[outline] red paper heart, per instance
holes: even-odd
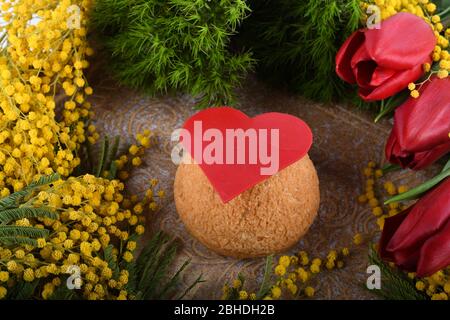
[[[298,118],[291,115],[279,113],[266,113],[250,118],[242,112],[230,107],[219,107],[202,110],[187,120],[183,127],[189,134],[190,140],[181,135],[180,140],[195,161],[201,168],[225,204],[243,192],[302,158],[306,155],[312,144],[312,133],[307,124]],[[258,153],[253,153],[253,162],[250,161],[249,151],[254,149],[250,148],[250,143],[247,139],[243,150],[234,139],[234,148],[226,149],[226,145],[232,140],[227,140],[227,130],[241,129],[248,132],[256,132]],[[205,161],[204,153],[217,156],[216,160],[222,158],[222,164],[213,163],[209,160]],[[276,129],[279,133],[279,146],[278,167],[276,163],[276,152],[271,153],[272,147],[277,148]],[[259,152],[266,141],[267,145],[267,157],[263,162]],[[245,164],[237,164],[238,152],[245,152]],[[218,152],[210,152],[214,146],[223,145],[223,156]],[[270,168],[276,171],[266,175],[262,174],[262,170]],[[204,133],[210,134],[209,141],[205,141]],[[220,133],[223,138],[222,144],[217,137]],[[263,134],[266,129],[267,139]],[[234,149],[234,157],[230,151]],[[256,136],[249,133],[252,138]],[[213,132],[214,139],[210,136]],[[201,122],[201,130],[198,129]],[[262,155],[265,155],[263,147]],[[217,129],[212,131],[207,129]]]

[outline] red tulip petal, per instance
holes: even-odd
[[[407,210],[399,214],[392,217],[386,219],[381,237],[379,243],[379,252],[380,256],[383,260],[393,262],[399,267],[407,271],[415,271],[416,269],[419,258],[419,251],[420,247],[414,248],[407,248],[406,250],[390,251],[387,249],[389,243],[394,235],[396,231],[407,217],[410,210],[410,207]]]
[[[419,200],[412,208],[410,212],[392,237],[387,246],[386,250],[393,252],[394,251],[405,250],[408,248],[414,247],[422,243],[437,232],[444,227],[447,222],[450,221],[450,178],[446,180]]]
[[[426,241],[422,247],[420,251],[420,256],[417,268],[417,276],[422,277],[429,276],[442,269],[450,265],[450,219],[444,228],[438,233]]]
[[[405,152],[414,152],[427,151],[438,145],[449,143],[448,133],[450,132],[450,78],[442,79],[435,77],[425,83],[421,89],[421,94],[418,99],[410,98],[401,106],[396,110],[394,118],[394,127],[401,149]]]
[[[396,71],[392,69],[390,69],[383,67],[377,66],[377,67],[373,73],[372,76],[370,83],[371,86],[378,86],[382,85],[385,81],[389,80],[391,77],[395,75]]]
[[[369,84],[370,80],[375,69],[377,65],[374,61],[373,62],[365,49],[364,44],[358,49],[353,56],[351,60],[351,66],[354,74],[356,78],[356,81],[359,87],[371,89],[373,88]]]
[[[356,81],[359,87],[362,88],[366,88],[372,90],[373,90],[373,88],[370,84],[372,76],[373,73],[376,68],[376,63],[372,61],[361,61],[363,62],[359,62],[353,70],[356,77]]]
[[[339,77],[345,81],[349,83],[355,83],[356,80],[351,67],[351,60],[354,54],[357,50],[364,42],[364,34],[362,31],[358,30],[351,35],[344,43],[339,50],[336,56],[336,72]]]
[[[421,152],[413,154],[413,159],[406,165],[410,168],[414,170],[420,170],[424,168],[433,163],[442,157],[450,152],[450,140],[449,142],[438,146],[429,151]],[[403,162],[407,162],[409,158],[405,158]],[[406,166],[402,166],[405,168]]]
[[[418,262],[420,258],[420,245],[415,246],[417,247],[412,247],[405,250],[399,250],[392,253],[393,261],[399,268],[405,271],[411,272],[415,272],[417,269]]]
[[[434,48],[436,44],[436,39],[432,28],[421,18],[415,15],[409,13],[401,12],[383,21],[380,29],[371,29],[365,31],[366,40],[365,45],[369,54],[378,65],[388,68],[398,70],[411,69],[426,62]]]
[[[393,261],[393,256],[391,252],[387,250],[387,246],[392,238],[396,231],[407,216],[409,209],[401,213],[386,219],[384,225],[381,236],[379,242],[379,253],[381,258],[388,261]]]
[[[417,65],[411,69],[406,70],[398,72],[387,81],[381,85],[374,88],[374,90],[367,94],[362,91],[359,92],[360,97],[367,102],[381,100],[388,98],[405,89],[410,82],[413,82],[420,78],[423,74],[422,65]]]
[[[403,153],[397,141],[397,137],[394,130],[392,130],[386,144],[385,149],[385,155],[387,160],[391,163],[397,164],[402,166],[402,168],[404,168],[410,163],[413,158],[413,155],[407,153]],[[406,160],[405,162],[404,164],[404,160]]]
[[[359,63],[365,61],[372,61],[371,57],[368,54],[366,50],[364,45],[361,45],[354,53],[352,58],[350,62],[351,68],[354,70]]]
[[[434,77],[424,84],[421,89],[421,95],[418,99],[410,98],[396,110],[394,118],[394,126],[385,149],[386,157],[390,162],[400,164],[403,168],[408,167],[415,170],[421,169],[429,165],[450,151],[450,140],[447,133],[450,132],[450,78],[440,79]]]

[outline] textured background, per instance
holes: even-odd
[[[382,164],[384,146],[391,124],[387,121],[377,124],[372,121],[373,114],[337,105],[323,105],[265,86],[250,76],[243,88],[238,91],[239,100],[236,106],[250,116],[269,111],[286,112],[300,117],[310,125],[314,134],[314,143],[309,155],[317,167],[321,190],[321,203],[319,214],[309,232],[291,251],[306,250],[310,255],[323,257],[331,249],[351,245],[353,235],[357,232],[373,236],[378,228],[370,211],[366,206],[357,204],[355,199],[362,191],[364,180],[361,175],[362,169],[370,159]],[[97,130],[111,136],[120,135],[123,141],[131,142],[134,135],[146,128],[152,129],[157,135],[158,143],[146,153],[143,166],[134,171],[127,185],[135,193],[143,193],[152,177],[160,179],[162,188],[168,192],[161,211],[148,219],[149,230],[161,229],[179,238],[182,244],[177,260],[178,265],[189,258],[191,263],[183,279],[182,287],[187,285],[202,272],[207,281],[191,293],[187,298],[202,299],[220,299],[223,283],[233,280],[240,271],[245,276],[250,287],[256,287],[261,279],[265,259],[238,260],[222,257],[211,252],[189,235],[177,215],[173,199],[173,183],[176,167],[171,161],[170,153],[174,143],[169,140],[173,130],[180,127],[193,112],[194,101],[186,96],[150,98],[128,89],[122,88],[110,81],[100,81],[95,85],[96,91],[93,100]],[[316,288],[316,299],[369,299],[374,297],[360,286],[366,280],[367,254],[367,244],[354,249],[343,270],[323,271],[311,284]],[[412,185],[431,173],[398,172],[388,176],[391,180]]]

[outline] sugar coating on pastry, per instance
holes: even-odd
[[[222,255],[240,258],[246,258],[263,256],[284,251],[295,245],[307,231],[317,215],[320,199],[319,182],[315,168],[308,155],[269,178],[249,189],[232,200],[224,204],[199,166],[195,164],[180,164],[177,170],[174,185],[174,195],[176,207],[179,215],[191,235],[213,251]]]

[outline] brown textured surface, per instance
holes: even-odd
[[[301,159],[270,178],[258,184],[224,205],[199,166],[194,164],[181,164],[177,169],[174,186],[174,197],[177,210],[188,231],[197,239],[209,248],[222,255],[243,258],[257,257],[282,252],[290,248],[299,241],[309,228],[317,214],[320,198],[318,177],[312,162],[307,155]]]
[[[243,89],[239,91],[238,107],[250,116],[269,111],[286,112],[300,117],[310,125],[314,134],[314,144],[309,154],[317,169],[321,190],[321,203],[318,216],[307,234],[290,252],[302,249],[315,256],[323,256],[331,248],[348,246],[355,232],[367,234],[376,229],[375,221],[368,208],[355,202],[355,198],[362,192],[361,170],[369,160],[384,162],[383,147],[390,128],[389,121],[374,125],[371,113],[357,111],[342,106],[324,105],[269,88],[250,77]],[[150,177],[158,177],[167,193],[161,212],[149,218],[149,230],[162,229],[181,239],[182,248],[176,262],[180,264],[187,258],[191,258],[191,266],[182,281],[184,287],[201,272],[207,281],[187,298],[220,299],[222,284],[236,277],[239,271],[246,275],[249,286],[256,287],[262,276],[264,258],[242,260],[223,257],[212,252],[202,245],[189,234],[177,215],[173,198],[173,185],[176,167],[170,160],[170,154],[173,144],[170,140],[171,131],[182,126],[185,119],[193,113],[194,101],[186,96],[150,98],[105,82],[94,84],[96,90],[92,100],[96,112],[97,126],[100,131],[113,135],[120,135],[123,140],[131,142],[131,137],[145,128],[153,129],[158,135],[159,143],[144,158],[145,164],[135,171],[127,186],[135,193],[143,193]],[[343,269],[330,272],[323,272],[313,283],[316,289],[316,299],[364,299],[374,297],[360,286],[366,280],[367,246],[363,245],[353,251]],[[414,185],[430,173],[399,172],[389,176],[393,181]]]

